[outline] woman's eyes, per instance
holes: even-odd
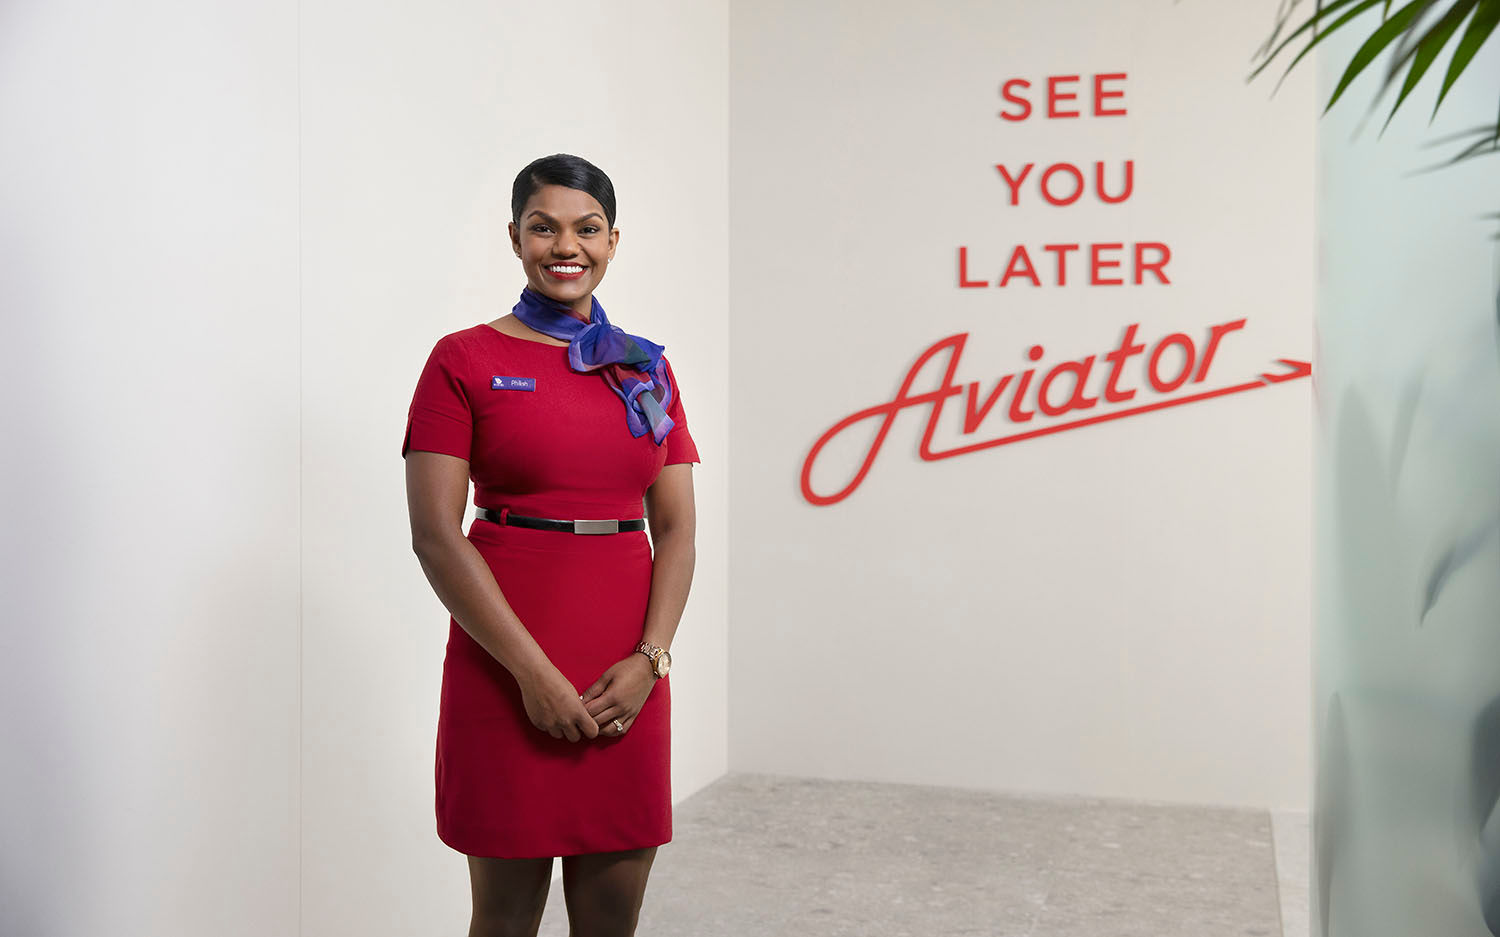
[[[538,223],[531,226],[530,230],[537,233],[549,233],[551,230],[550,226]],[[600,230],[597,226],[589,225],[579,230],[582,234],[597,234]]]

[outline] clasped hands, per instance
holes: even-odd
[[[576,742],[583,738],[616,737],[629,729],[651,691],[656,680],[650,660],[643,654],[634,652],[612,665],[580,696],[571,683],[554,667],[536,677],[519,681],[527,714],[534,726],[557,738]],[[613,724],[617,718],[625,730],[617,730]]]

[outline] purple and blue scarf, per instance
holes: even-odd
[[[517,318],[534,330],[569,343],[566,351],[570,367],[575,372],[597,371],[625,404],[628,428],[637,439],[649,432],[658,446],[675,425],[665,411],[672,404],[673,392],[662,357],[663,347],[642,337],[629,334],[610,323],[597,299],[592,297],[590,319],[585,322],[571,306],[540,294],[527,286],[513,310]]]

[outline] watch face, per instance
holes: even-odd
[[[671,665],[671,657],[668,651],[662,650],[658,656],[655,668],[658,676],[664,676],[669,672]]]

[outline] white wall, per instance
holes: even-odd
[[[1494,121],[1500,42],[1492,36],[1429,124],[1449,54],[1441,56],[1380,139],[1376,138],[1395,95],[1367,118],[1383,69],[1377,62],[1319,125],[1319,413],[1316,689],[1318,753],[1315,934],[1337,937],[1390,937],[1415,933],[1486,937],[1500,927],[1500,834],[1492,818],[1500,771],[1493,753],[1500,744],[1500,669],[1500,331],[1500,251],[1492,238],[1500,229],[1500,187],[1493,154],[1435,172],[1417,172],[1453,156],[1460,146],[1433,144],[1445,136]],[[1324,101],[1378,16],[1372,12],[1354,31],[1329,37],[1317,62]]]
[[[1048,363],[1112,349],[1131,322],[1152,340],[1179,329],[1201,338],[1209,325],[1246,317],[1248,325],[1222,348],[1209,388],[1279,371],[1275,358],[1311,358],[1313,110],[1308,79],[1295,79],[1269,104],[1269,82],[1246,88],[1247,60],[1270,28],[1276,4],[860,3],[741,3],[732,6],[731,135],[733,438],[734,477],[730,766],[738,770],[1295,808],[1307,804],[1310,382],[1299,381],[934,462],[917,457],[927,411],[901,413],[863,485],[837,504],[814,507],[799,492],[803,461],[818,436],[848,414],[892,399],[919,352],[947,335],[970,333],[957,380],[992,382],[1023,367],[1031,343],[1045,344]],[[1015,243],[1069,242],[1168,241],[1172,285],[958,288],[955,248],[969,246],[973,273],[995,280]],[[1136,160],[1136,195],[1126,204],[1051,208],[1031,195],[1013,208],[994,164]],[[1004,80],[1125,71],[1127,117],[1009,123],[998,118]],[[876,431],[872,421],[839,438],[813,472],[816,490],[829,495],[849,479]],[[960,400],[947,408],[935,449],[1005,435],[994,416],[970,438],[957,431]],[[913,394],[936,388],[945,356],[918,376]]]
[[[506,312],[524,282],[503,245],[510,179],[531,158],[557,151],[578,151],[606,169],[619,187],[622,242],[602,297],[614,320],[669,347],[698,445],[699,556],[693,594],[674,645],[674,794],[680,800],[725,770],[727,583],[727,5],[720,3],[591,4],[571,11],[564,41],[553,12],[475,2],[408,11],[311,0],[250,9],[242,4],[7,4],[0,13],[0,279],[6,399],[5,627],[0,632],[0,932],[7,935],[368,934],[461,931],[469,911],[467,867],[433,832],[432,760],[446,618],[409,549],[399,442],[417,372],[437,337]]]
[[[508,313],[525,281],[507,245],[510,186],[516,172],[536,156],[562,151],[587,156],[612,176],[619,198],[620,245],[599,297],[614,322],[666,344],[703,462],[694,469],[699,514],[698,563],[691,597],[673,645],[673,799],[685,797],[725,771],[728,452],[726,6],[722,3],[589,4],[568,10],[565,40],[554,8],[480,2],[378,7],[338,0],[304,0],[302,43],[304,710],[304,930],[305,934],[462,932],[470,904],[464,859],[436,840],[432,805],[433,750],[447,616],[410,553],[400,452],[405,413],[421,365],[437,337]]]
[[[298,888],[298,336],[296,4],[52,3],[5,3],[0,15],[0,374],[6,448],[0,644],[0,933],[28,937],[99,934],[139,937],[196,933],[250,937],[296,933]]]
[[[840,505],[812,507],[797,492],[802,456],[838,417],[890,397],[918,350],[944,335],[971,333],[961,380],[994,381],[1032,340],[1071,358],[1103,348],[1136,320],[1153,336],[1246,315],[1245,342],[1223,352],[1224,373],[1256,374],[1271,358],[1309,356],[1311,99],[1295,80],[1272,105],[1240,79],[1272,11],[1203,4],[945,5],[594,3],[572,12],[563,41],[553,12],[471,2],[415,12],[320,0],[267,6],[134,4],[114,11],[67,1],[0,8],[0,292],[8,398],[0,739],[0,932],[32,934],[393,933],[459,927],[468,910],[466,871],[431,829],[431,763],[445,618],[408,549],[398,439],[416,372],[435,337],[503,313],[522,284],[503,247],[508,181],[524,162],[547,151],[580,151],[611,172],[620,190],[620,256],[601,298],[618,321],[668,344],[700,448],[698,577],[674,650],[674,789],[679,799],[732,768],[1297,807],[1306,783],[1306,381],[932,463],[914,456],[920,417],[904,415],[868,481]],[[1176,253],[1170,289],[957,291],[953,248],[966,242],[994,275],[1010,242],[1170,239]],[[995,87],[1007,77],[1128,69],[1129,118],[1115,124],[1001,126]],[[1128,206],[1006,211],[993,162],[1135,158],[1139,194]],[[736,581],[728,579],[731,458]],[[729,448],[729,375],[735,375],[736,445]],[[726,659],[728,608],[734,608],[735,664]]]

